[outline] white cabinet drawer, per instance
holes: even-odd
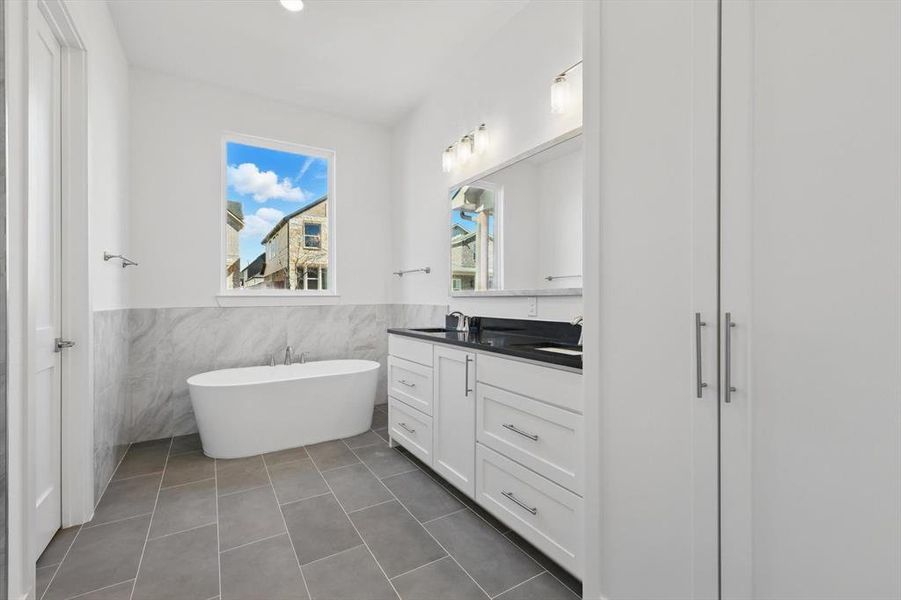
[[[430,367],[433,365],[433,344],[397,335],[389,335],[389,355],[394,356],[417,363]]]
[[[423,366],[391,355],[388,360],[388,392],[389,396],[401,401],[431,416],[433,400],[433,387],[432,368]]]
[[[477,423],[476,436],[478,441],[563,486],[581,495],[583,491],[582,449],[583,445],[583,419],[580,415],[521,396],[480,382],[477,388]]]
[[[481,354],[478,359],[478,381],[532,398],[582,413],[582,374],[541,366],[531,363],[501,358],[487,354]]]
[[[581,577],[583,522],[583,502],[581,498],[481,444],[476,445],[476,501],[516,532],[576,576]]]
[[[402,445],[414,455],[427,465],[432,466],[432,419],[424,415],[393,398],[389,398],[389,416],[388,420],[389,434],[392,439]]]

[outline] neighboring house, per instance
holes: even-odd
[[[244,227],[243,209],[241,203],[236,201],[227,201],[227,231],[226,276],[226,289],[233,289],[240,286],[240,262],[239,233]]]
[[[265,271],[263,275],[266,287],[280,289],[321,290],[327,289],[328,270],[328,231],[327,196],[323,196],[311,204],[282,218],[263,239],[261,243],[265,246]]]
[[[264,251],[246,267],[240,273],[240,286],[243,288],[250,288],[264,283],[264,276],[266,265],[266,255]]]
[[[451,249],[452,269],[452,286],[454,291],[469,290],[475,290],[479,248],[477,231],[469,231],[455,223],[452,227]],[[494,237],[489,235],[488,251],[489,255],[488,260],[489,265],[493,265],[494,243]],[[489,290],[493,279],[493,271],[489,268]]]

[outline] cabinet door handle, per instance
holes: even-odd
[[[703,389],[707,387],[707,384],[703,382],[702,369],[702,341],[701,328],[706,326],[706,322],[701,320],[701,313],[695,313],[696,359],[696,398],[702,398]]]
[[[731,350],[732,340],[731,331],[736,325],[732,320],[731,312],[725,313],[724,354],[724,403],[731,403],[732,399],[730,395],[737,390],[732,384],[731,361],[732,363],[732,348]]]
[[[398,425],[409,433],[414,434],[416,430],[415,429],[411,429],[406,423],[402,422],[401,421]]]
[[[520,500],[511,492],[506,491],[502,491],[502,495],[520,507],[527,511],[533,515],[537,515],[538,510],[536,507],[532,507]]]
[[[473,391],[470,387],[469,380],[469,366],[473,359],[467,354],[465,358],[465,396],[467,396]]]
[[[407,380],[403,379],[402,379],[398,381],[398,382],[403,385],[412,388],[416,387],[415,383],[408,382]]]
[[[512,424],[503,424],[502,426],[507,429],[511,431],[529,439],[533,441],[537,441],[540,437],[536,434],[532,434],[524,431]]]

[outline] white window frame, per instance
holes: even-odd
[[[220,249],[218,254],[216,271],[219,282],[218,298],[222,299],[239,298],[269,298],[292,299],[338,297],[338,288],[337,243],[338,239],[336,223],[337,205],[336,178],[336,151],[296,143],[231,132],[224,132],[221,137],[220,174],[220,198],[218,216],[220,227]],[[258,287],[230,289],[225,288],[225,258],[227,254],[227,223],[225,218],[228,194],[227,175],[227,143],[235,143],[302,155],[319,157],[328,160],[327,217],[328,239],[328,290],[255,289]]]

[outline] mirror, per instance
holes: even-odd
[[[532,150],[495,169],[450,189],[450,226],[451,296],[506,295],[580,295],[582,284],[582,188],[583,146],[581,132],[576,131]]]

